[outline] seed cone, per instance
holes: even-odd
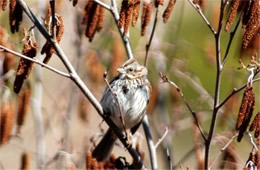
[[[19,93],[24,81],[24,80],[28,78],[33,68],[33,62],[30,61],[25,59],[21,58],[19,62],[19,64],[17,70],[16,77],[14,83],[14,91],[15,93]],[[37,52],[38,45],[36,42],[32,44],[30,43],[28,43],[24,45],[24,50],[23,48],[22,54],[28,57],[33,58],[36,56]]]
[[[12,101],[9,101],[5,103],[2,103],[0,110],[0,144],[6,144],[8,141],[10,137],[12,130],[14,122],[14,105]]]

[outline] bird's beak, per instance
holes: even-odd
[[[117,69],[118,72],[122,74],[127,73],[124,71],[126,70],[121,67]]]

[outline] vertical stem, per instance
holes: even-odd
[[[152,136],[151,131],[150,133],[149,123],[147,115],[145,115],[142,125],[143,125],[143,127],[145,134],[148,147],[150,155],[150,157],[151,169],[156,170],[158,169],[157,160],[156,154],[156,150],[153,143]]]
[[[220,13],[218,28],[218,30],[216,34],[214,34],[215,38],[216,54],[216,65],[217,69],[216,76],[216,81],[215,90],[214,101],[212,117],[210,127],[209,134],[206,142],[205,151],[205,169],[208,169],[209,165],[210,155],[210,150],[212,138],[215,130],[216,121],[217,119],[217,115],[219,108],[217,107],[219,103],[219,99],[221,80],[221,73],[223,68],[221,62],[221,53],[220,40],[222,28],[224,12],[224,10],[226,2],[225,2],[222,0],[221,0]]]

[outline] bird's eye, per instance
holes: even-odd
[[[128,70],[131,72],[134,70],[131,68]]]

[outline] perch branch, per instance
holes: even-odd
[[[158,169],[157,158],[156,153],[156,149],[153,142],[152,137],[152,135],[150,131],[149,123],[147,115],[145,115],[142,125],[143,125],[143,127],[146,138],[149,151],[150,159],[151,167],[153,170],[157,170]]]
[[[137,166],[140,168],[144,167],[143,162],[142,162],[140,157],[136,151],[136,150],[129,146],[122,133],[110,118],[103,115],[103,111],[102,107],[98,101],[82,80],[74,69],[72,65],[69,61],[67,57],[57,42],[53,41],[51,37],[44,27],[42,25],[23,0],[17,0],[17,1],[21,6],[26,14],[46,39],[46,40],[50,42],[54,48],[57,54],[69,72],[71,77],[71,79],[88,99],[94,107],[98,113],[105,121],[109,126],[116,134],[120,140],[124,145],[135,161]]]

